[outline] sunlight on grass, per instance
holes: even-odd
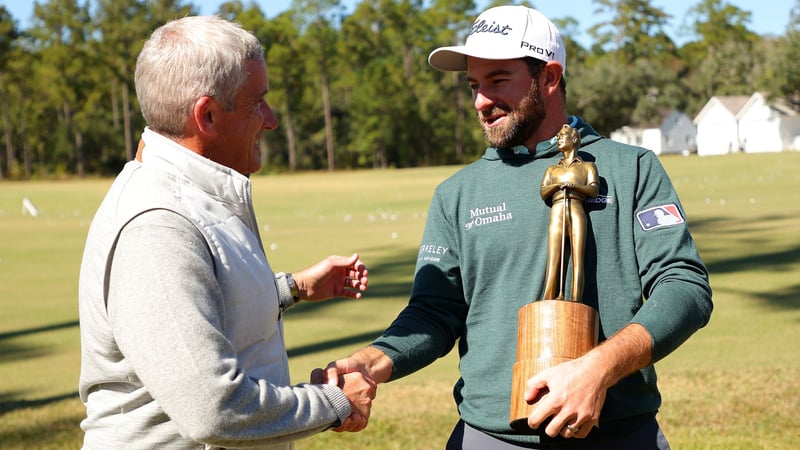
[[[800,438],[796,415],[800,408],[800,307],[800,210],[787,195],[800,186],[800,153],[698,157],[664,157],[663,162],[682,198],[688,221],[711,273],[715,310],[709,325],[657,365],[664,400],[659,419],[674,449],[791,449]],[[458,167],[294,174],[253,178],[255,206],[267,255],[274,270],[298,270],[328,255],[359,252],[370,269],[370,289],[361,301],[337,300],[321,304],[301,304],[287,314],[286,331],[293,383],[306,382],[311,369],[347,355],[376,337],[405,305],[428,206],[434,187]],[[75,394],[80,360],[77,320],[77,277],[83,244],[89,223],[111,180],[0,183],[0,369],[0,448],[77,449],[83,437],[77,425],[85,413]],[[402,380],[380,386],[369,428],[358,434],[325,433],[299,442],[296,449],[442,449],[457,416],[451,393],[457,377],[457,358],[452,354],[429,367]],[[23,216],[21,205],[26,196],[40,209],[39,217]]]

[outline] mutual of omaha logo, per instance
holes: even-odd
[[[668,204],[650,208],[637,213],[637,218],[643,230],[648,231],[658,228],[676,225],[686,222],[675,204]]]
[[[474,227],[478,227],[489,224],[511,220],[513,219],[512,214],[507,208],[506,203],[504,202],[499,205],[475,208],[470,210],[470,220],[464,226],[467,231],[471,230]]]

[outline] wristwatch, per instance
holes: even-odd
[[[296,304],[300,299],[299,289],[296,282],[290,273],[279,272],[275,274],[279,305],[281,312],[284,312],[288,309]]]
[[[290,291],[292,297],[295,303],[300,300],[300,295],[298,286],[291,273],[284,273],[285,277],[287,281]]]

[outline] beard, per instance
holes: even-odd
[[[534,79],[528,92],[516,108],[512,108],[505,104],[498,104],[488,111],[478,112],[479,120],[484,116],[490,116],[502,112],[506,114],[506,124],[496,127],[490,127],[481,120],[482,131],[490,146],[497,148],[506,148],[518,145],[523,145],[528,138],[536,131],[543,121],[546,115],[543,98],[540,94],[536,80]]]

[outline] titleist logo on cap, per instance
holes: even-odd
[[[512,30],[512,27],[505,25],[500,25],[493,21],[490,25],[483,19],[482,19],[475,22],[472,26],[468,34],[469,35],[480,33],[492,33],[504,35],[509,35],[508,31]]]

